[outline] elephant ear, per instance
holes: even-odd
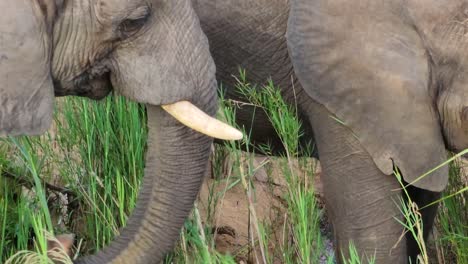
[[[30,135],[44,133],[52,123],[54,93],[52,80],[50,74],[50,29],[54,7],[51,0],[1,0],[0,5],[2,12],[0,19],[0,136],[11,135]]]
[[[336,116],[330,116],[349,128],[372,157],[376,165],[384,174],[391,175],[395,166],[400,170],[405,181],[417,187],[433,191],[442,191],[448,182],[448,168],[441,169],[415,182],[421,176],[446,160],[447,156],[437,113],[434,107],[433,100],[430,69],[428,57],[418,35],[401,22],[393,20],[394,25],[387,28],[373,29],[371,24],[358,31],[346,34],[339,30],[350,30],[345,23],[331,22],[329,18],[311,10],[307,13],[307,9],[312,7],[303,5],[302,10],[292,10],[289,23],[288,36],[288,43],[296,74],[308,95],[317,102],[323,105]],[[304,14],[314,15],[314,19],[304,18]]]

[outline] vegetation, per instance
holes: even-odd
[[[127,101],[120,97],[113,96],[99,102],[78,98],[65,98],[58,104],[54,128],[44,136],[0,139],[0,263],[5,263],[9,258],[10,263],[51,263],[48,257],[52,255],[65,263],[70,263],[70,259],[63,252],[47,253],[47,240],[53,235],[68,233],[76,234],[77,239],[73,257],[94,252],[107,244],[125,223],[135,203],[141,178],[143,174],[146,136],[146,119],[144,107]],[[286,104],[273,83],[268,83],[261,92],[246,81],[245,73],[240,73],[238,91],[248,96],[251,104],[268,114],[286,149],[284,157],[270,157],[259,164],[253,159],[256,152],[269,153],[269,146],[251,146],[248,136],[241,142],[228,142],[223,146],[215,146],[212,157],[212,178],[208,183],[208,198],[196,203],[192,215],[186,222],[175,250],[165,258],[165,263],[235,263],[251,261],[255,263],[334,263],[334,257],[326,247],[327,235],[323,228],[323,211],[314,189],[314,179],[315,163],[306,158],[298,157],[298,141],[301,136],[301,125],[296,115],[296,109]],[[450,164],[450,183],[445,196],[440,202],[440,211],[437,224],[438,234],[436,238],[439,261],[446,263],[468,263],[468,204],[467,177],[460,174],[459,161]],[[249,230],[249,242],[229,254],[222,254],[217,249],[217,237],[222,232],[216,220],[226,195],[235,188],[242,188],[247,203]],[[258,192],[255,175],[261,168],[268,172],[272,162],[279,164],[286,186],[279,198],[283,207],[281,225],[260,218],[257,206]],[[410,205],[401,207],[408,220],[404,225],[418,237],[418,209]],[[234,101],[223,100],[219,116],[232,124],[235,114]],[[347,263],[359,263],[363,257],[350,244],[351,255],[344,258]],[[429,257],[424,253],[421,259],[427,263]],[[274,185],[269,178],[265,184]],[[240,151],[241,147],[250,150],[246,152]],[[423,242],[420,247],[426,248]]]

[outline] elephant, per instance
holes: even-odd
[[[157,263],[173,246],[197,195],[208,164],[212,137],[235,140],[243,137],[241,132],[213,118],[217,110],[217,85],[215,77],[215,66],[209,52],[207,39],[201,29],[199,21],[189,0],[86,0],[82,1],[62,0],[1,0],[0,5],[2,12],[0,19],[0,136],[35,135],[44,133],[51,124],[55,96],[75,95],[98,99],[105,97],[112,90],[133,100],[146,104],[148,120],[148,140],[145,175],[135,208],[126,226],[109,246],[93,255],[78,259],[76,263]]]
[[[235,92],[236,81],[232,76],[241,66],[247,73],[249,83],[261,84],[271,77],[289,104],[297,104],[300,118],[306,129],[305,137],[315,143],[321,163],[326,209],[332,224],[337,260],[341,262],[341,256],[348,256],[349,243],[353,242],[359,254],[375,259],[375,263],[415,263],[420,250],[410,234],[402,235],[405,229],[397,220],[404,221],[398,205],[399,198],[405,198],[394,172],[400,171],[410,197],[419,207],[423,222],[423,236],[426,240],[432,228],[438,205],[423,207],[437,200],[446,186],[448,179],[448,167],[443,167],[423,178],[418,177],[447,160],[447,150],[457,152],[468,148],[468,55],[466,51],[466,30],[468,26],[468,0],[430,0],[426,1],[372,0],[355,1],[335,0],[192,0],[210,45],[210,50],[217,68],[216,76],[226,89],[226,98],[248,102]],[[256,143],[270,143],[281,150],[281,145],[265,114],[244,105],[236,109],[238,123],[245,126]]]

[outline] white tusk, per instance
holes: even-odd
[[[208,136],[224,140],[239,140],[243,138],[242,132],[208,115],[195,106],[191,103],[187,101],[181,101],[173,104],[163,105],[162,104],[162,108],[181,123],[190,128]]]

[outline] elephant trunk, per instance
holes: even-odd
[[[178,237],[182,226],[192,207],[199,190],[202,180],[207,168],[210,149],[212,139],[181,124],[160,107],[148,105],[147,109],[148,115],[148,147],[145,174],[136,207],[127,224],[118,237],[106,248],[94,255],[77,260],[77,263],[157,263],[173,246]],[[204,99],[210,102],[203,106],[204,110],[211,114],[215,113],[216,105],[216,96],[210,96]]]

